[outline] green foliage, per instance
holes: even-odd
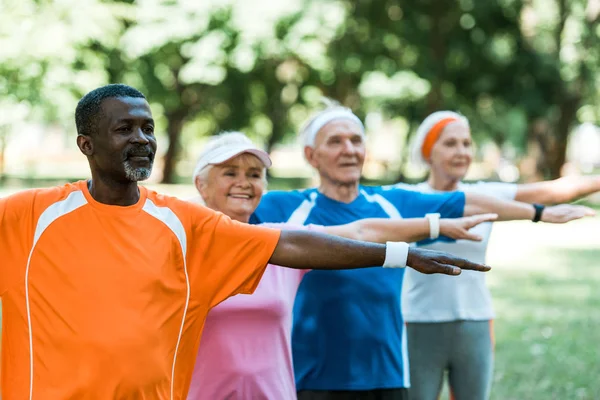
[[[293,138],[298,126],[317,105],[322,94],[353,108],[361,118],[376,110],[386,118],[403,119],[412,131],[427,114],[438,109],[455,109],[469,117],[476,140],[491,140],[500,145],[509,144],[523,155],[534,142],[553,158],[539,168],[552,176],[561,158],[570,128],[579,120],[598,123],[600,116],[598,105],[600,56],[598,14],[585,0],[505,0],[494,2],[467,0],[334,0],[325,2],[314,0],[289,0],[283,3],[244,2],[236,0],[176,1],[159,0],[79,2],[68,0],[59,3],[5,0],[0,13],[0,91],[3,105],[27,106],[29,118],[60,123],[72,129],[72,110],[77,99],[93,87],[110,82],[125,82],[140,88],[148,95],[170,143],[167,162],[172,171],[180,153],[195,139],[225,130],[242,130],[269,148]]]

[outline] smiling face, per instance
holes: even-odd
[[[330,183],[336,185],[346,185],[357,184],[360,179],[366,151],[362,129],[352,121],[344,119],[330,121],[320,129],[315,139],[314,147],[305,147],[305,154],[308,161],[319,173],[322,183]]]
[[[265,188],[265,166],[256,156],[244,153],[221,164],[210,166],[207,174],[200,174],[196,180],[196,186],[206,205],[213,210],[219,211],[238,221],[247,223],[250,217],[257,207],[259,203]]]
[[[154,123],[149,105],[145,99],[129,97],[118,97],[104,99],[101,104],[102,112],[98,122],[97,131],[87,135],[78,135],[78,144],[82,152],[88,157],[93,173],[119,183],[137,182],[146,179],[150,176],[157,147],[154,131]]]
[[[456,122],[447,125],[443,130],[432,149],[430,158],[428,162],[431,170],[431,174],[437,177],[457,181],[462,180],[466,174],[472,161],[473,154],[472,145],[472,141],[469,127],[465,124],[460,122]]]

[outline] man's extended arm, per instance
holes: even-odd
[[[458,275],[462,269],[468,269],[482,271],[489,271],[489,267],[479,264],[445,253],[417,248],[408,248],[406,244],[395,243],[381,244],[364,242],[341,238],[330,235],[307,231],[286,230],[281,232],[279,241],[269,261],[272,264],[298,269],[330,270],[363,268],[375,266],[394,267],[400,267],[409,266],[423,273],[442,273],[452,275]]]
[[[381,218],[369,218],[342,225],[323,227],[325,233],[350,239],[370,242],[383,243],[390,241],[416,242],[438,236],[432,236],[430,221],[426,218],[385,219]],[[498,217],[494,214],[485,214],[460,218],[443,218],[438,221],[438,234],[449,238],[478,241],[482,238],[468,230],[481,223],[495,220]]]

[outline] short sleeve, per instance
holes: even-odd
[[[33,206],[33,192],[26,191],[6,197],[0,199],[0,296],[3,295],[23,277],[27,245],[31,235],[30,229]]]
[[[466,200],[464,192],[452,192],[454,193],[436,194],[420,194],[423,196],[428,196],[426,201],[431,201],[436,204],[432,204],[432,208],[437,208],[436,212],[440,213],[442,218],[458,218],[464,215],[465,204]],[[438,199],[434,199],[429,196],[436,196]]]
[[[274,228],[278,229],[282,231],[287,230],[303,230],[321,233],[326,233],[326,230],[324,226],[311,224],[305,225],[301,225],[286,223],[266,223],[260,225],[264,227]],[[300,281],[308,272],[313,271],[310,269],[295,269],[290,273],[297,273]],[[292,270],[291,267],[287,269]],[[279,267],[282,268],[287,268],[285,267]]]
[[[284,195],[279,192],[268,192],[263,195],[259,204],[250,218],[250,224],[279,223],[285,222],[285,217],[280,206],[282,204],[276,200]]]
[[[192,242],[188,244],[190,265],[189,269],[193,272],[191,280],[194,287],[210,291],[210,307],[213,307],[229,297],[238,294],[250,294],[254,292],[275,249],[280,237],[280,230],[237,222],[224,215],[202,207],[193,207],[195,212],[192,229],[193,234]]]
[[[4,198],[0,198],[0,295],[3,295],[7,289],[9,278],[7,275],[8,269],[8,264],[7,259],[9,256],[7,247],[8,229],[8,220],[7,215],[8,201],[6,197]]]
[[[279,223],[287,222],[294,211],[303,204],[303,202],[308,200],[307,194],[310,192],[309,191],[271,191],[264,194],[257,208],[250,218],[250,224]]]

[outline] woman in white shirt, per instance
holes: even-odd
[[[451,392],[456,400],[481,400],[489,398],[493,369],[493,334],[492,323],[494,316],[490,293],[486,285],[484,274],[473,274],[466,271],[456,279],[443,276],[426,277],[417,271],[407,270],[404,282],[402,300],[404,317],[407,322],[411,385],[410,398],[417,400],[437,400],[442,386],[444,373],[448,369]],[[472,141],[468,120],[462,115],[449,111],[440,111],[432,114],[425,119],[418,129],[413,151],[414,157],[429,167],[430,174],[426,182],[415,185],[394,184],[427,193],[457,191],[476,192],[504,199],[532,203],[536,208],[535,222],[539,221],[545,204],[564,203],[600,190],[600,177],[566,177],[551,181],[528,184],[516,184],[492,182],[480,182],[472,184],[462,182],[472,161]],[[482,237],[482,241],[438,241],[425,247],[449,252],[476,262],[484,262],[492,223],[483,223],[471,231]]]

